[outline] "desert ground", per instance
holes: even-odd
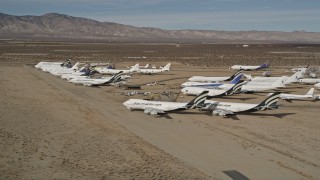
[[[287,68],[307,65],[320,67],[320,45],[253,45],[245,48],[240,45],[174,44],[150,44],[132,43],[128,44],[75,42],[38,42],[23,40],[1,40],[0,45],[0,114],[0,179],[320,179],[320,128],[319,115],[320,103],[308,100],[288,102],[279,100],[279,108],[274,110],[240,114],[232,118],[213,116],[209,112],[194,110],[170,113],[165,116],[151,116],[139,111],[129,111],[122,103],[130,98],[164,99],[161,95],[169,92],[178,94],[172,101],[187,102],[194,97],[180,94],[180,84],[186,81],[191,75],[228,76],[235,72],[229,69],[230,65],[239,64],[257,65],[267,61],[272,65],[267,71],[271,71],[272,76],[291,75]],[[163,74],[153,75],[133,74],[128,83],[143,85],[141,90],[125,90],[121,87],[108,86],[100,87],[88,87],[75,85],[36,69],[32,66],[41,61],[60,61],[70,57],[75,61],[112,62],[119,68],[125,68],[136,63],[162,65],[172,61],[172,70]],[[266,98],[266,93],[242,94],[216,99],[223,101],[251,103],[257,103]],[[299,94],[305,94],[313,85],[293,84],[278,91]],[[125,95],[131,91],[149,92],[152,94],[129,96]],[[158,85],[150,86],[144,85],[152,82],[163,82]],[[247,74],[261,75],[263,71],[254,71]]]

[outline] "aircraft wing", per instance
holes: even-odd
[[[230,115],[234,115],[235,113],[229,110],[221,109],[214,109],[212,112],[213,115],[225,116]]]
[[[164,114],[166,113],[164,110],[155,108],[146,108],[144,111],[144,113],[151,115]]]

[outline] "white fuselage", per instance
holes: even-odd
[[[103,69],[97,69],[98,72],[102,74],[116,74],[122,71],[125,75],[126,74],[134,72],[134,71],[130,69],[128,70],[113,69],[101,68]]]
[[[209,91],[208,94],[208,96],[216,96],[223,95],[228,90],[218,89],[211,89],[199,87],[186,87],[182,89],[181,88],[181,92],[185,93],[183,94],[192,95],[198,95],[204,91],[206,90]]]
[[[145,74],[154,74],[164,72],[169,70],[155,69],[139,69],[137,72]]]
[[[58,66],[48,66],[50,67],[45,67],[39,68],[45,72],[58,71],[59,70],[68,69],[72,69],[70,68]]]
[[[249,80],[252,82],[275,82],[276,81],[280,78],[286,77],[287,76],[284,76],[280,77],[255,77]]]
[[[299,82],[306,84],[315,84],[320,83],[320,79],[315,79],[310,78],[306,79],[300,79]]]
[[[206,100],[205,103],[207,106],[204,108],[201,109],[209,109],[209,108],[213,110],[218,109],[222,109],[227,111],[231,111],[236,113],[237,112],[242,112],[247,111],[259,105],[257,104],[252,104],[242,103],[224,102],[220,102],[216,101]]]
[[[157,109],[165,111],[170,111],[180,109],[187,109],[186,107],[187,103],[177,102],[167,102],[155,101],[151,101],[139,99],[130,99],[122,103],[129,109],[143,109],[141,110],[150,109]]]
[[[235,65],[231,67],[231,69],[236,70],[255,70],[260,68],[262,66],[251,66],[239,65]]]
[[[255,77],[250,79],[251,82],[275,82],[279,80],[280,79],[282,79],[284,84],[289,84],[294,82],[298,82],[298,79],[302,78],[304,75],[307,69],[305,68],[302,69],[291,76],[290,77],[286,76],[278,77]]]
[[[67,69],[57,69],[49,72],[53,75],[56,76],[61,76],[67,74],[71,74],[77,72],[77,71],[78,70],[69,68]]]
[[[58,67],[59,66],[60,67],[63,62],[39,62],[36,66],[35,64],[35,68],[39,69],[43,67],[50,67],[48,66],[52,67],[57,66]]]
[[[93,78],[75,78],[68,81],[69,82],[77,84],[81,84],[89,86],[92,85],[98,85],[103,84],[107,82],[112,78],[110,77],[108,78],[101,78],[97,79]]]
[[[219,86],[223,84],[221,83],[217,83],[201,82],[193,82],[187,81],[189,82],[186,82],[182,84],[181,83],[181,87],[194,87],[209,86]]]
[[[258,92],[270,90],[275,89],[279,88],[278,87],[269,85],[244,85],[241,87],[241,91],[244,92]]]
[[[198,76],[193,76],[189,78],[188,81],[199,82],[216,82],[216,83],[218,82],[225,81],[231,77],[214,77]]]
[[[289,100],[295,100],[304,99],[313,98],[313,95],[303,95],[293,94],[289,94],[281,93],[280,96],[280,98],[286,100],[286,99]]]

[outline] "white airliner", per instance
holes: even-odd
[[[35,65],[35,68],[40,69],[48,68],[61,67],[69,66],[71,64],[70,61],[72,59],[69,59],[63,62],[50,62],[42,61]]]
[[[188,103],[178,102],[170,102],[152,101],[140,99],[130,99],[124,102],[123,105],[125,105],[128,109],[133,110],[137,109],[138,110],[144,110],[144,113],[151,115],[163,114],[172,111],[178,111],[182,110],[193,109],[201,107],[203,107],[203,104],[206,99],[208,95],[208,91],[204,91],[195,98],[189,102]]]
[[[66,68],[71,68],[72,66],[69,58],[67,61],[66,59],[66,61],[59,64],[59,62],[47,63],[44,62],[36,65],[35,67],[37,67],[42,70],[46,72],[48,72],[52,69],[57,69],[61,68],[59,69]]]
[[[57,66],[57,67],[62,65],[64,62],[47,62],[41,61],[43,62],[39,62],[39,63],[35,65],[35,68],[40,69],[43,67],[47,67],[51,66],[54,67],[52,66]]]
[[[279,77],[253,77],[249,78],[250,80],[250,82],[274,82],[280,79],[281,78],[283,78],[284,82],[284,84],[289,84],[294,82],[298,82],[298,79],[302,78],[304,75],[307,69],[308,68],[304,68],[299,71],[295,73],[291,76],[289,77],[285,76]]]
[[[297,72],[305,68],[309,69],[307,68],[309,68],[309,63],[307,66],[303,67],[294,68],[290,69],[290,72]]]
[[[154,68],[150,69],[140,69],[136,71],[143,74],[152,74],[159,73],[163,72],[170,71],[170,69],[171,63],[168,63],[167,65],[160,69],[152,69]]]
[[[231,67],[231,69],[236,70],[247,70],[245,71],[252,70],[256,70],[266,68],[270,67],[269,66],[269,65],[265,63],[266,64],[263,64],[259,66],[255,66],[239,65],[235,65]]]
[[[193,76],[188,79],[188,81],[203,82],[214,82],[229,81],[233,79],[235,77],[243,72],[243,70],[240,70],[238,71],[231,76],[229,77],[214,77],[198,76]]]
[[[82,84],[86,86],[94,86],[111,85],[109,84],[115,83],[121,81],[121,75],[123,74],[120,70],[120,72],[110,77],[100,78],[74,78],[68,81],[69,82],[77,84]]]
[[[140,66],[139,64],[139,69],[146,69],[150,67],[152,65],[149,64],[144,65],[146,66]],[[131,68],[133,67],[135,66],[131,66]],[[128,65],[127,68],[129,68]]]
[[[79,68],[80,63],[78,61],[75,65],[74,63],[74,66],[70,68],[55,68],[50,70],[49,73],[50,73],[55,76],[61,76],[65,74],[69,74],[77,71],[80,70],[84,69],[84,67],[80,69]]]
[[[209,91],[208,96],[209,97],[218,97],[230,95],[235,94],[240,92],[242,85],[246,83],[247,82],[241,81],[240,81],[236,84],[235,84],[228,89],[212,89],[201,87],[186,87],[180,90],[185,94],[190,95],[198,95],[202,92],[206,90],[207,91]]]
[[[181,83],[181,87],[218,87],[224,84],[232,84],[232,85],[227,87],[227,89],[231,88],[233,85],[234,84],[238,83],[243,76],[243,74],[241,73],[239,74],[233,78],[231,82],[229,83],[224,83],[208,82],[200,82],[188,81],[182,84]]]
[[[314,88],[312,88],[304,95],[295,94],[291,94],[281,93],[280,95],[280,99],[282,99],[286,101],[291,102],[293,100],[298,100],[312,98],[314,97]],[[270,96],[272,93],[267,94]]]
[[[246,112],[253,112],[261,110],[266,110],[277,109],[278,107],[277,102],[279,98],[280,94],[280,92],[275,92],[277,93],[274,93],[259,104],[238,103],[228,102],[223,102],[207,100],[203,103],[205,103],[205,107],[201,108],[203,110],[208,110],[212,111],[212,114],[221,116],[234,115],[237,113]]]
[[[117,69],[111,69],[105,68],[97,69],[98,72],[102,74],[116,74],[120,72],[124,72],[122,73],[127,74],[135,72],[139,70],[139,64],[137,64],[130,69],[124,69],[126,70],[122,69],[123,70]]]
[[[307,78],[305,79],[299,79],[299,83],[300,82],[304,84],[315,84],[320,83],[320,79]]]
[[[65,66],[48,66],[50,67],[46,66],[41,68],[44,72],[48,72],[51,73],[55,72],[68,71],[75,71],[79,69],[79,67],[80,63],[79,62],[75,63],[72,67]],[[71,64],[69,65],[71,66]]]
[[[279,78],[278,80],[274,82],[270,82],[257,84],[249,84],[249,83],[242,86],[241,91],[245,93],[249,93],[265,91],[275,89],[282,87],[285,87],[283,82],[284,80],[284,78]]]

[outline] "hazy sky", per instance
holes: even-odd
[[[156,27],[166,29],[196,29],[219,30],[233,31],[252,30],[285,31],[304,30],[314,32],[320,32],[320,0],[0,0],[0,12],[15,15],[42,15],[46,13],[53,12],[75,16],[84,17],[102,21],[114,22],[141,27]]]

